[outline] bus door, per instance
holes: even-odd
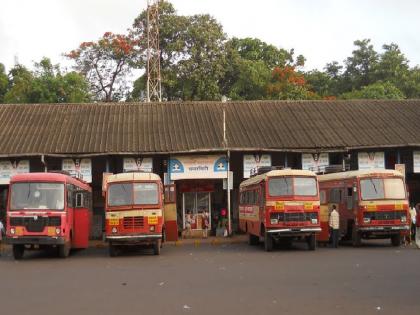
[[[73,217],[73,241],[72,248],[86,248],[88,247],[90,227],[90,214],[89,193],[80,191],[75,193]]]
[[[176,198],[176,185],[173,184],[164,186],[164,209],[165,231],[165,236],[167,241],[177,241],[178,239],[177,211]]]
[[[340,226],[343,226],[340,229],[345,236],[346,234],[348,238],[352,236],[350,234],[354,220],[354,212],[357,207],[358,202],[355,198],[357,195],[355,187],[352,182],[348,182],[345,186],[344,191],[344,196],[343,200],[342,209],[340,212]]]

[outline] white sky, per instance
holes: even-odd
[[[377,52],[381,50],[381,44],[395,42],[410,61],[411,67],[420,63],[420,1],[416,0],[234,0],[171,0],[179,14],[189,14],[207,13],[216,18],[223,26],[225,31],[229,37],[256,37],[273,45],[287,49],[294,48],[297,54],[303,54],[307,59],[306,69],[318,68],[322,69],[326,63],[335,60],[341,62],[352,53],[354,39],[371,38]],[[131,25],[134,19],[146,6],[147,0],[0,0],[0,63],[5,64],[8,71],[13,64],[16,55],[19,62],[27,66],[32,66],[32,61],[38,61],[44,56],[51,58],[54,63],[68,64],[62,54],[75,48],[83,41],[97,40],[106,30],[117,33],[123,32]]]

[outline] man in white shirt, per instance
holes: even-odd
[[[339,234],[339,214],[337,210],[335,204],[334,206],[333,204],[331,214],[330,212],[329,225],[331,230],[332,236],[332,247],[334,248],[338,248]]]

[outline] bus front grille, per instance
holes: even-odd
[[[129,229],[140,228],[144,227],[144,217],[142,216],[136,216],[132,217],[124,217],[123,221],[123,225],[124,229]]]
[[[58,216],[47,217],[37,216],[29,217],[11,217],[10,220],[10,225],[13,226],[23,226],[29,232],[43,232],[44,228],[47,226],[61,226],[61,218],[62,217]]]
[[[311,219],[317,219],[318,217],[317,213],[315,212],[285,212],[287,213],[282,212],[280,213],[271,213],[271,219],[276,219],[280,222],[302,222],[311,221]]]
[[[404,211],[377,211],[373,212],[365,212],[364,214],[364,218],[370,218],[370,220],[378,220],[382,221],[387,220],[400,220],[402,216],[406,216],[406,212]]]

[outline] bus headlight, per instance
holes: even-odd
[[[311,218],[311,223],[313,224],[317,224],[318,222],[317,218],[313,218],[312,220]]]
[[[271,224],[278,224],[278,219],[271,219]]]
[[[364,217],[363,221],[365,224],[369,224],[371,220],[369,217]]]
[[[405,216],[401,216],[401,222],[405,222],[403,223],[407,222],[407,217]]]
[[[151,232],[155,231],[155,226],[151,225],[153,226],[150,226],[150,231],[153,231]]]
[[[61,231],[60,228],[56,228],[55,231],[57,235],[59,235]]]
[[[115,227],[112,228],[112,233],[117,233],[117,228]]]
[[[10,231],[11,234],[15,234],[15,229],[13,228],[11,228]]]

